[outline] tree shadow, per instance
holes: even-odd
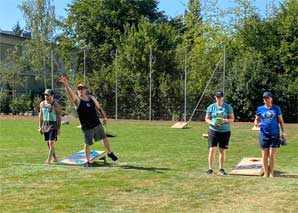
[[[275,177],[282,178],[297,179],[298,179],[298,175],[287,174],[286,172],[279,171],[275,171]]]

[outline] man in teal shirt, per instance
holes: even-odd
[[[52,164],[53,162],[57,162],[57,157],[55,151],[55,141],[57,141],[57,137],[60,133],[61,121],[61,109],[59,104],[54,99],[53,94],[54,96],[53,90],[50,89],[46,89],[44,93],[43,92],[45,100],[40,103],[39,124],[39,132],[44,135],[44,138],[47,143],[49,150],[48,157],[46,161],[47,164]]]
[[[219,170],[218,174],[223,175],[227,174],[224,169],[225,152],[228,148],[230,136],[231,135],[230,128],[230,123],[234,122],[234,115],[232,107],[228,104],[224,102],[224,95],[222,91],[215,92],[215,98],[216,102],[208,106],[206,113],[205,121],[209,124],[208,137],[209,156],[208,158],[209,168],[206,174],[212,174],[213,172],[216,150],[217,146],[219,146],[219,152],[220,150],[219,159]]]

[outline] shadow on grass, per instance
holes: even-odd
[[[168,171],[172,169],[166,168],[151,167],[147,167],[132,165],[119,165],[114,163],[110,163],[106,162],[107,163],[101,162],[96,162],[92,164],[92,167],[116,167],[127,170],[138,170],[154,172],[159,173],[163,173],[163,171]]]
[[[276,171],[275,172],[275,177],[282,178],[297,179],[298,179],[298,175],[287,175],[286,172]]]
[[[131,165],[120,165],[119,167],[123,169],[132,170],[138,170],[147,171],[159,173],[163,173],[163,171],[167,171],[172,170],[168,168],[164,168],[150,167],[137,166]]]

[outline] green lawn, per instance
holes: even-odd
[[[107,129],[118,135],[110,140],[114,150],[119,155],[119,162],[114,164],[109,160],[109,166],[98,163],[97,167],[89,168],[56,165],[52,166],[43,165],[47,155],[47,149],[42,137],[37,133],[37,120],[0,120],[0,135],[1,189],[0,212],[298,212],[298,126],[287,126],[288,141],[289,145],[278,149],[276,171],[277,177],[273,179],[260,177],[236,176],[229,175],[224,177],[216,175],[209,176],[206,174],[208,153],[207,140],[202,137],[202,133],[207,133],[207,125],[203,124],[192,123],[191,128],[183,129],[170,129],[171,123],[163,122],[111,121]],[[234,124],[232,130],[230,148],[227,153],[226,168],[229,173],[242,157],[260,157],[256,131],[251,131],[251,124],[243,125]],[[80,130],[76,128],[78,122],[74,121],[69,125],[64,125],[56,147],[59,160],[83,148],[82,136]],[[92,148],[102,150],[104,145],[97,143]]]

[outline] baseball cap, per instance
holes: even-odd
[[[54,94],[53,90],[51,89],[46,89],[44,93],[42,94],[44,95],[53,96]]]
[[[221,91],[217,91],[215,94],[216,97],[223,97],[224,95],[225,94]]]
[[[82,89],[80,88],[86,89],[86,86],[84,84],[80,83],[77,85],[77,89]]]
[[[273,96],[271,92],[264,92],[263,95],[263,99],[264,97],[268,97],[272,98]]]

